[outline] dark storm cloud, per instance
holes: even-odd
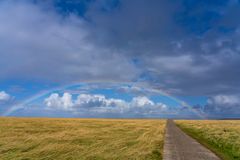
[[[100,46],[90,38],[93,33],[91,26],[81,18],[73,14],[63,17],[59,15],[55,12],[42,7],[28,1],[23,1],[22,3],[15,1],[6,1],[0,3],[1,12],[0,17],[1,22],[0,29],[0,38],[1,44],[0,49],[1,57],[0,62],[1,66],[0,70],[1,72],[0,76],[1,80],[13,79],[15,78],[20,79],[37,80],[54,81],[67,82],[92,80],[101,81],[129,81],[135,77],[138,73],[138,71],[131,62],[130,60],[123,56],[117,51]]]
[[[22,3],[15,1],[0,2],[1,11],[0,18],[1,22],[0,29],[1,40],[2,44],[0,48],[1,79],[17,78],[34,79],[45,79],[49,81],[59,80],[65,83],[76,81],[123,81],[134,82],[143,81],[148,83],[155,88],[179,95],[199,95],[212,96],[220,94],[236,94],[240,92],[240,75],[239,71],[240,65],[239,45],[240,35],[239,20],[232,18],[240,16],[239,9],[239,2],[234,0],[226,1],[216,1],[168,0],[113,0],[102,0],[98,1],[55,1],[51,3],[35,1],[26,1]]]
[[[157,88],[167,90],[176,91],[172,94],[178,94],[211,95],[230,92],[235,93],[239,92],[238,86],[240,81],[239,66],[239,60],[240,62],[238,41],[239,37],[239,23],[231,24],[226,21],[231,14],[239,15],[237,11],[232,11],[233,7],[238,9],[239,5],[237,1],[220,1],[216,2],[200,1],[196,2],[190,1],[131,1],[127,1],[121,0],[119,4],[107,12],[102,10],[103,5],[105,1],[99,1],[93,2],[84,16],[88,19],[95,25],[97,30],[95,35],[97,40],[104,40],[98,43],[104,46],[113,48],[116,50],[121,50],[123,55],[131,59],[137,59],[138,63],[136,67],[141,68],[142,72],[146,79]]]

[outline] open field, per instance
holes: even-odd
[[[178,120],[176,121],[175,121],[177,125],[187,133],[196,139],[201,143],[209,148],[213,151],[223,159],[230,160],[239,160],[240,158],[240,120]]]
[[[39,118],[0,118],[0,160],[17,160],[38,159],[42,160],[65,159],[71,160],[88,159],[100,160],[105,159],[162,159],[163,143],[165,125],[166,121],[164,120],[125,120],[103,119],[61,119]]]

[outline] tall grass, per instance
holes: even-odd
[[[187,133],[212,150],[217,154],[223,159],[228,160],[240,160],[240,120],[203,120],[193,121],[185,120],[187,121],[185,121],[181,120],[175,121],[180,128],[181,128]]]
[[[96,160],[111,159],[158,159],[162,159],[163,138],[164,134],[165,122],[164,120],[125,120],[103,119],[61,119],[39,118],[0,118],[0,160],[26,160],[30,159],[47,160],[79,160],[92,159]]]

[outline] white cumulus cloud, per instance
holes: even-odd
[[[240,105],[240,97],[235,95],[219,95],[211,97],[208,101],[208,104],[215,105],[220,105],[218,106],[222,105],[220,106],[225,105]]]
[[[58,94],[56,93],[51,94],[48,98],[45,99],[45,104],[49,107],[55,107],[59,109],[68,110],[70,110],[73,105],[72,99],[72,95],[68,93],[64,93],[62,97]]]
[[[238,95],[217,95],[209,98],[205,107],[204,106],[204,111],[209,114],[212,115],[225,115],[223,116],[230,115],[239,115],[240,113],[240,96]]]
[[[154,104],[155,103],[146,97],[144,96],[140,97],[134,97],[132,100],[131,105],[133,106],[140,107],[153,106]]]
[[[108,98],[103,95],[97,94],[80,94],[74,99],[73,99],[71,94],[67,93],[64,93],[61,97],[58,93],[53,93],[47,98],[44,101],[47,107],[51,109],[57,109],[70,111],[77,112],[81,112],[102,113],[133,113],[146,114],[151,113],[158,112],[167,108],[167,105],[166,105],[162,103],[155,103],[147,97],[143,96],[135,97],[130,101],[129,102],[121,99],[113,98]]]
[[[2,101],[3,102],[7,101],[11,99],[11,96],[7,93],[4,91],[0,91],[0,103]]]

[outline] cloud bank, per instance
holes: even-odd
[[[218,95],[209,98],[207,104],[203,107],[203,111],[209,115],[209,117],[218,117],[232,118],[230,117],[238,118],[238,117],[240,114],[240,96],[238,95]]]
[[[77,81],[131,81],[138,73],[137,69],[132,65],[130,60],[121,55],[120,51],[101,46],[92,39],[94,28],[82,18],[72,14],[66,17],[63,17],[55,12],[27,1],[20,2],[14,1],[4,1],[0,3],[0,20],[5,24],[0,26],[0,41],[4,42],[0,45],[1,57],[0,62],[2,66],[0,70],[0,80],[6,80],[15,78],[19,78],[27,80],[32,79],[40,81],[43,80],[58,82],[65,82],[69,83]]]
[[[93,114],[106,114],[110,113],[117,114],[123,114],[127,115],[131,114],[146,115],[151,116],[149,115],[161,112],[165,112],[167,109],[167,105],[166,105],[162,103],[155,103],[151,100],[148,98],[143,96],[135,97],[129,102],[126,101],[121,99],[111,98],[107,98],[103,95],[97,94],[80,94],[74,99],[71,94],[65,92],[62,96],[57,93],[53,93],[48,97],[44,101],[46,106],[50,109],[56,110],[63,110],[72,112],[77,114],[79,113],[81,114],[86,112],[90,112]]]
[[[172,94],[185,95],[201,95],[212,96],[224,93],[235,94],[240,92],[239,87],[234,87],[240,85],[239,63],[240,59],[239,33],[240,27],[238,22],[233,24],[230,14],[238,15],[239,4],[231,2],[222,3],[196,2],[207,7],[199,8],[195,5],[189,8],[192,4],[187,1],[160,1],[154,0],[150,3],[144,0],[123,1],[103,1],[85,2],[85,9],[79,14],[76,8],[67,8],[68,4],[56,6],[62,2],[45,3],[28,1],[1,1],[0,6],[0,21],[4,22],[0,27],[0,34],[2,45],[0,46],[1,58],[0,62],[4,67],[0,68],[0,80],[21,79],[65,83],[88,81],[103,82],[123,82],[144,81],[157,89],[166,90]],[[203,18],[209,16],[213,19]]]

